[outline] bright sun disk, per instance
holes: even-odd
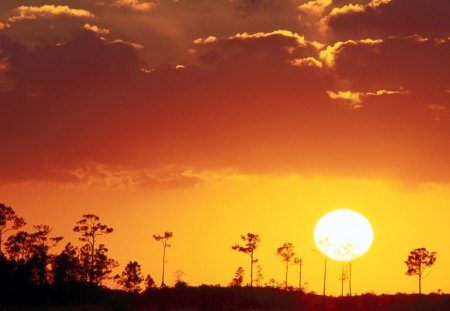
[[[373,241],[373,233],[372,226],[366,218],[360,214],[354,211],[346,209],[339,209],[328,213],[321,218],[316,225],[314,232],[314,236],[315,242],[320,251],[330,258],[339,261],[351,261],[365,254],[369,249]]]

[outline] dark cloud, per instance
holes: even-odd
[[[182,172],[236,168],[244,172],[294,172],[307,175],[326,175],[352,177],[409,178],[421,181],[449,180],[442,167],[450,155],[447,137],[449,130],[448,120],[436,121],[433,114],[446,109],[448,102],[433,102],[438,109],[431,109],[427,96],[432,83],[421,88],[419,82],[426,80],[425,75],[441,73],[448,82],[444,69],[430,69],[421,75],[421,68],[434,68],[447,49],[447,43],[435,44],[425,42],[393,40],[370,46],[344,44],[336,54],[335,66],[321,68],[294,61],[300,59],[319,58],[318,46],[291,32],[243,34],[196,44],[198,59],[197,65],[184,67],[163,66],[153,70],[142,70],[135,50],[131,45],[109,42],[85,30],[63,44],[50,44],[31,50],[3,36],[0,41],[1,58],[8,60],[3,73],[15,88],[0,93],[0,139],[2,143],[1,182],[42,180],[72,183],[83,181],[97,183],[98,181],[148,185],[170,180],[175,184],[194,184],[198,179]],[[343,109],[330,98],[327,91],[344,91],[343,86],[366,95],[362,108],[356,111]],[[412,93],[390,96],[368,96],[382,89],[395,91],[394,85],[408,87]],[[426,54],[416,71],[406,71],[415,56]],[[385,63],[398,62],[395,73],[389,74]],[[177,170],[155,174],[156,169],[174,166]],[[401,62],[406,50],[414,53]],[[95,169],[86,169],[86,163],[94,163]]]
[[[237,0],[233,2],[237,11],[244,15],[247,15],[264,10],[279,10],[280,8],[280,1],[272,0]]]
[[[350,39],[396,36],[404,36],[417,34],[429,37],[442,37],[447,38],[450,34],[450,6],[448,0],[436,0],[432,1],[422,0],[394,0],[390,1],[372,1],[371,4],[359,5],[357,10],[344,10],[339,14],[331,14],[327,19],[327,24],[339,39]]]

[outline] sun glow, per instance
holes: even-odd
[[[373,241],[373,233],[372,226],[366,218],[360,214],[354,211],[346,209],[340,209],[328,213],[321,218],[316,225],[314,233],[315,242],[320,251],[330,258],[339,261],[351,261],[365,254],[369,249]]]

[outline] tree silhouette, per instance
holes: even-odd
[[[328,257],[325,253],[324,259],[324,272],[323,291],[323,298],[325,302],[326,292],[326,287],[327,269],[327,263]],[[325,251],[325,252],[326,254],[328,251],[329,246],[330,248],[330,243],[328,238],[325,237],[325,238],[320,239],[318,242],[319,246],[320,244]]]
[[[297,287],[301,290],[303,290],[302,283],[302,273],[303,259],[298,257],[297,257],[295,258],[294,259],[294,264],[298,264],[299,266],[299,287]]]
[[[25,220],[21,217],[18,217],[15,212],[12,208],[2,203],[0,203],[0,254],[3,253],[2,248],[4,234],[9,231],[13,230],[17,230],[24,226],[26,224]]]
[[[244,274],[244,270],[242,267],[238,267],[237,271],[236,272],[234,277],[230,283],[230,287],[241,287],[243,282]]]
[[[52,264],[52,269],[53,273],[54,283],[59,284],[65,284],[73,282],[80,281],[81,279],[80,273],[81,267],[78,255],[78,249],[71,244],[72,243],[67,243],[61,253],[54,257]]]
[[[280,257],[285,264],[285,290],[288,290],[288,275],[289,265],[296,262],[295,261],[295,256],[294,247],[292,243],[284,243],[282,246],[277,249],[276,255]]]
[[[184,276],[186,276],[186,274],[183,270],[179,269],[174,272],[174,278],[175,284],[183,282],[184,283],[186,283],[182,280]]]
[[[118,282],[126,291],[136,293],[140,292],[141,290],[140,284],[144,281],[144,277],[142,275],[141,271],[141,267],[138,262],[134,261],[130,261],[125,267]]]
[[[340,258],[340,259],[343,263],[341,279],[342,284],[341,285],[343,286],[344,281],[348,279],[349,289],[349,296],[352,296],[352,271],[353,261],[358,257],[357,252],[358,246],[352,243],[348,243],[339,247],[337,251],[336,251]],[[349,271],[345,271],[345,264],[346,262]],[[341,291],[343,295],[343,287]]]
[[[253,264],[258,261],[254,259],[254,251],[257,249],[258,245],[261,241],[258,235],[251,233],[247,233],[247,235],[241,235],[241,238],[244,243],[245,241],[245,245],[242,245],[236,244],[232,246],[232,249],[242,253],[250,255],[251,260],[250,269],[250,287],[253,287]]]
[[[157,242],[161,242],[163,246],[163,253],[162,272],[162,278],[161,287],[165,287],[166,286],[164,282],[165,266],[166,261],[165,257],[166,253],[166,248],[170,247],[172,246],[168,243],[169,239],[173,237],[173,233],[171,232],[165,232],[164,235],[153,235],[153,237]]]
[[[32,233],[21,231],[18,232],[14,235],[9,236],[5,244],[5,248],[10,259],[14,261],[16,265],[21,267],[25,271],[28,276],[30,284],[45,284],[50,282],[50,275],[48,267],[51,263],[53,256],[49,252],[50,248],[56,246],[62,239],[62,237],[49,237],[51,230],[49,226],[45,225],[38,225],[33,227],[37,230]]]
[[[256,276],[255,280],[257,288],[262,286],[262,282],[264,278],[263,274],[263,270],[261,266],[262,265],[257,265],[256,270]]]
[[[145,290],[151,290],[156,288],[156,283],[153,278],[152,278],[150,274],[148,274],[145,279]]]
[[[408,269],[406,273],[408,276],[416,275],[418,276],[419,288],[419,294],[423,293],[422,292],[422,279],[424,270],[428,267],[430,267],[435,263],[436,259],[436,252],[430,252],[425,249],[427,248],[418,248],[411,251],[405,264],[406,264]]]
[[[107,251],[103,244],[96,248],[97,238],[102,235],[113,233],[113,228],[108,227],[100,223],[98,216],[91,214],[85,214],[81,220],[79,220],[73,230],[81,234],[79,240],[86,243],[81,249],[84,256],[82,263],[84,263],[84,267],[88,270],[88,281],[90,284],[99,282],[99,269],[105,269],[104,265],[107,261],[104,257]],[[99,261],[103,261],[103,267],[98,267]],[[89,256],[86,256],[88,252]]]

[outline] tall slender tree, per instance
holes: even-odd
[[[411,251],[405,263],[408,269],[406,274],[410,276],[417,275],[419,284],[419,294],[423,293],[422,292],[422,283],[423,273],[426,268],[431,267],[435,263],[436,259],[436,252],[430,252],[425,248],[418,248]]]
[[[251,233],[247,233],[246,235],[241,235],[241,240],[246,243],[243,245],[236,244],[232,246],[232,249],[249,255],[251,260],[250,263],[250,287],[253,287],[253,264],[258,261],[254,259],[254,252],[257,248],[261,240],[259,237],[259,235]]]
[[[163,252],[162,271],[162,276],[161,287],[165,287],[166,286],[164,282],[165,269],[166,257],[166,248],[171,247],[171,245],[167,242],[173,237],[173,233],[171,232],[166,232],[162,235],[153,235],[153,237],[157,242],[161,242],[163,247]]]
[[[17,230],[24,226],[26,224],[25,220],[21,217],[18,217],[15,212],[12,208],[2,203],[0,203],[0,254],[4,253],[3,252],[2,248],[4,235],[6,232],[13,230]]]
[[[324,259],[324,265],[323,292],[323,299],[325,303],[326,292],[326,288],[327,270],[327,264],[328,256],[329,255],[325,254]],[[330,246],[330,243],[328,238],[324,238],[317,242],[322,246],[322,247],[325,251],[325,253],[327,253]]]
[[[303,290],[302,283],[302,275],[303,259],[298,257],[297,257],[295,258],[294,259],[294,264],[298,264],[299,266],[299,287],[298,285],[299,290]]]
[[[106,256],[107,249],[101,244],[97,246],[99,236],[112,233],[113,229],[99,222],[100,218],[98,216],[91,214],[85,214],[77,223],[73,230],[76,232],[80,233],[79,240],[86,243],[80,250],[86,254],[81,262],[87,265],[88,281],[90,283],[98,283],[99,279],[96,275],[96,269],[98,272],[99,266],[98,268],[99,260],[107,261],[102,257]],[[86,256],[88,252],[90,256]]]
[[[288,276],[289,266],[294,263],[295,263],[295,254],[294,247],[292,243],[284,243],[282,246],[277,249],[276,255],[280,257],[285,264],[285,290],[288,290]]]

